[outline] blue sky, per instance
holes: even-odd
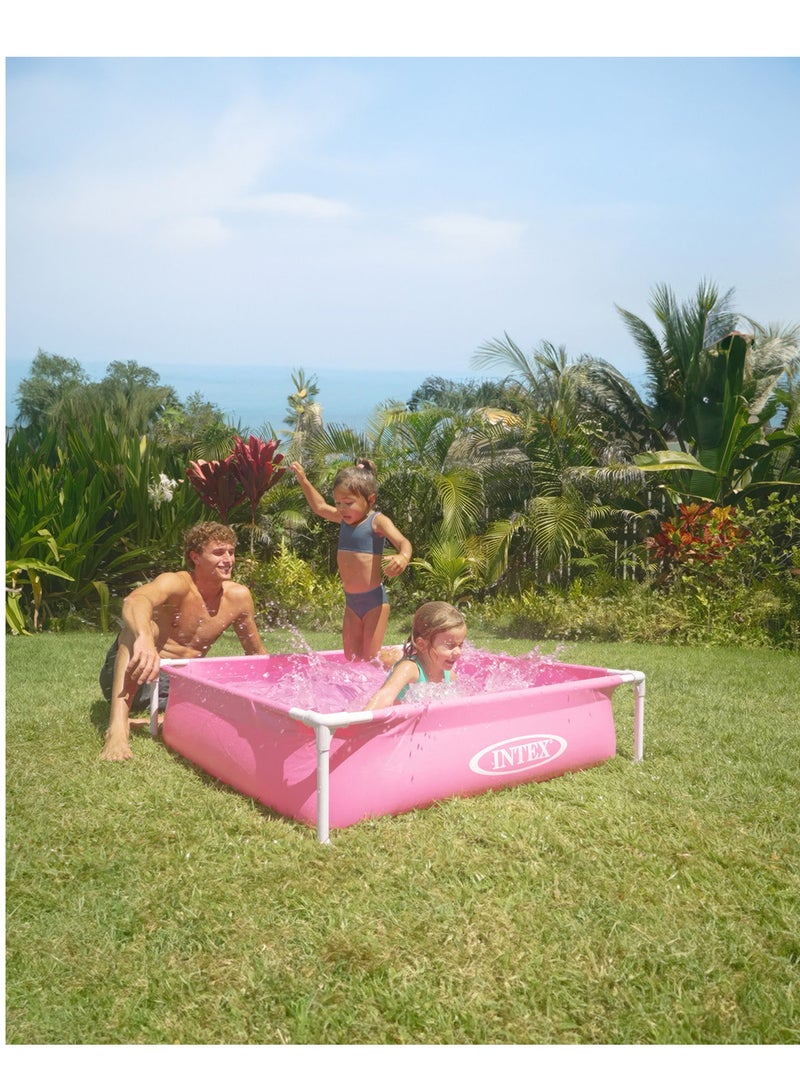
[[[566,346],[568,354],[595,353],[634,375],[640,364],[614,304],[648,318],[651,289],[664,281],[685,297],[705,278],[735,289],[739,309],[761,321],[800,322],[800,209],[797,119],[800,115],[800,60],[774,57],[212,57],[7,57],[6,74],[6,335],[8,360],[30,362],[39,348],[103,367],[112,359],[134,359],[170,380],[214,393],[223,368],[258,387],[258,368],[319,370],[474,376],[469,359],[482,342],[508,333],[526,350],[544,339]]]

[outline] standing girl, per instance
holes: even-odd
[[[464,616],[451,604],[436,601],[424,604],[415,612],[410,636],[403,649],[403,658],[397,662],[381,688],[364,707],[364,711],[384,708],[402,701],[410,686],[424,682],[435,683],[452,681],[455,665],[461,654],[466,638],[466,624]]]
[[[391,578],[404,572],[412,556],[412,546],[388,517],[374,509],[377,492],[376,468],[370,460],[360,458],[354,465],[337,472],[332,488],[334,505],[329,504],[308,479],[301,464],[295,461],[291,465],[311,510],[323,518],[340,524],[337,564],[345,595],[345,611],[342,629],[343,650],[348,659],[370,660],[376,658],[382,646],[390,610],[387,593],[382,581],[384,575]],[[397,552],[382,564],[382,556],[386,539]]]

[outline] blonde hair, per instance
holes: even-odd
[[[353,466],[345,467],[336,474],[333,482],[332,489],[343,488],[349,492],[361,496],[368,501],[377,494],[377,469],[374,463],[366,458],[357,458]]]
[[[441,601],[431,601],[418,608],[413,617],[411,632],[403,648],[403,656],[407,658],[411,657],[417,649],[416,642],[420,637],[429,641],[438,634],[466,625],[466,620],[462,613],[447,602]]]
[[[238,541],[237,535],[231,527],[215,522],[204,522],[194,526],[186,533],[184,555],[189,568],[194,566],[189,553],[194,552],[200,553],[211,542],[220,542],[229,544],[235,547]]]

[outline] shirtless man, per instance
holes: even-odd
[[[267,654],[255,625],[254,608],[250,590],[230,579],[237,537],[232,529],[219,523],[207,522],[191,528],[186,537],[185,556],[192,570],[161,574],[151,582],[131,592],[124,601],[122,615],[124,626],[109,654],[99,682],[110,702],[110,718],[100,759],[114,761],[126,760],[133,756],[129,744],[130,712],[141,687],[156,680],[159,674],[159,659],[185,659],[205,656],[212,645],[226,629],[233,626],[246,655]]]

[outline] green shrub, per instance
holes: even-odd
[[[201,503],[191,488],[178,480],[179,472],[164,451],[144,437],[119,435],[103,416],[98,416],[92,427],[70,425],[62,442],[54,427],[36,447],[23,432],[12,433],[6,444],[6,556],[23,589],[16,598],[21,616],[35,628],[42,628],[76,610],[94,611],[97,605],[104,608],[108,595],[173,566],[181,554],[184,531],[201,515]]]
[[[312,566],[285,546],[281,546],[272,559],[265,561],[247,557],[237,563],[236,579],[249,587],[254,599],[257,621],[263,627],[302,625],[312,629],[339,627],[344,607],[344,596],[338,578],[316,572]]]
[[[747,582],[791,575],[792,569],[800,571],[800,492],[792,496],[782,498],[776,493],[770,493],[765,503],[746,499],[739,513],[739,524],[746,532],[746,538],[724,559],[721,569],[735,573]]]
[[[579,640],[685,645],[778,646],[800,649],[800,581],[796,578],[778,591],[774,585],[753,588],[733,579],[712,586],[687,573],[668,588],[652,583],[619,582],[602,594],[593,594],[591,589],[529,589],[514,597],[500,595],[475,606],[472,616],[512,637],[529,639]]]

